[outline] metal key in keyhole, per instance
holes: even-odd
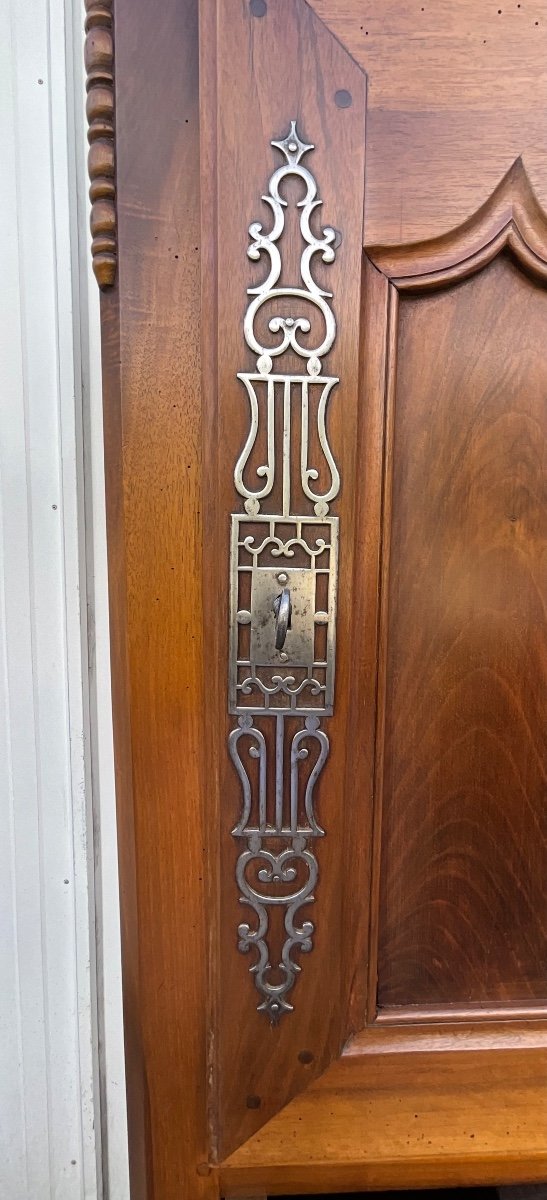
[[[287,633],[291,628],[292,606],[290,595],[290,588],[284,587],[281,593],[275,598],[272,606],[276,620],[275,649],[282,650],[284,645]]]

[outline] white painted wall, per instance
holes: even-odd
[[[97,295],[88,262],[82,72],[83,7],[78,0],[0,0],[0,163],[1,288],[0,344],[0,1196],[10,1200],[128,1200],[122,1037],[115,820],[112,757]],[[92,652],[88,659],[88,618],[94,632]],[[92,781],[97,837],[93,840]]]

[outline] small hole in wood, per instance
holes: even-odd
[[[344,89],[336,91],[334,98],[337,107],[344,109],[350,107],[352,104],[352,96],[350,92]]]
[[[256,1095],[248,1095],[246,1101],[246,1108],[255,1110],[259,1109],[261,1105],[261,1098]]]
[[[301,1050],[298,1055],[298,1060],[304,1065],[309,1065],[314,1061],[314,1057],[313,1053],[307,1050]]]
[[[267,7],[266,0],[250,0],[250,11],[252,15],[258,18],[261,18],[265,16],[267,11]]]

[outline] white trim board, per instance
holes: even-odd
[[[112,758],[97,295],[88,264],[82,69],[83,5],[71,0],[2,0],[1,92],[3,273],[0,366],[0,1193],[14,1200],[128,1200],[119,953],[119,924]],[[88,671],[88,605],[94,630],[93,671]],[[91,796],[92,773],[98,840],[94,848]]]
[[[84,49],[84,0],[65,0],[68,26],[69,10],[73,25],[70,33],[73,73],[69,88],[73,98],[67,110],[74,115],[75,175],[73,190],[78,228],[78,261],[79,303],[85,495],[85,538],[89,658],[90,751],[95,839],[95,906],[97,945],[97,1003],[104,1200],[129,1200],[129,1182],[123,1029],[117,841],[111,695],[110,656],[102,398],[99,291],[91,266],[87,164],[87,122],[85,112]]]

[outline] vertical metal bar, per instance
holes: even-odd
[[[276,832],[281,832],[283,824],[284,769],[284,715],[276,715],[276,743],[275,766],[276,777],[275,780],[275,826]]]
[[[309,403],[308,380],[303,378],[302,383],[301,427],[300,475],[303,493],[307,482],[307,473],[309,442]]]
[[[259,830],[262,835],[266,830],[267,812],[267,752],[265,748],[260,756],[259,771]]]
[[[291,389],[291,379],[287,377],[284,381],[283,412],[283,515],[288,516],[290,512],[291,496],[291,458],[290,454],[291,446],[291,413],[290,409]]]
[[[298,781],[297,756],[297,744],[296,740],[299,735],[295,735],[291,744],[290,765],[290,830],[292,835],[297,834],[298,800]]]

